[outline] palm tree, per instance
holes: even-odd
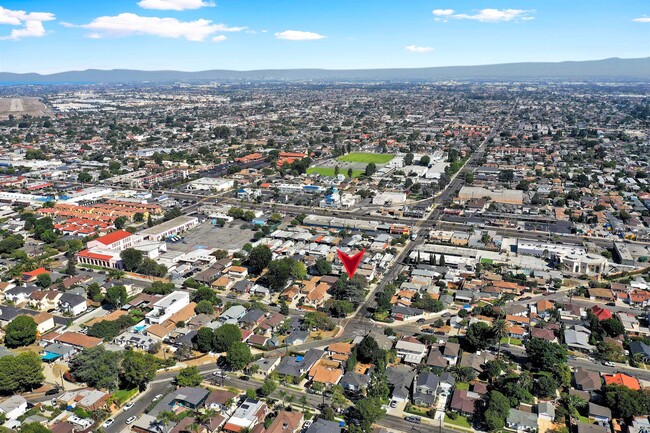
[[[125,274],[126,273],[122,270],[118,269],[112,269],[108,271],[108,276],[110,280],[121,280],[124,278]]]
[[[466,366],[454,365],[450,370],[450,372],[455,379],[460,382],[465,382],[471,380],[475,377],[476,373],[472,367]]]
[[[300,398],[300,402],[302,411],[304,414],[305,410],[305,406],[307,405],[308,401],[307,397],[304,395],[303,394]]]
[[[295,396],[291,395],[287,395],[286,398],[287,405],[290,407],[291,405],[295,400]]]
[[[285,400],[287,396],[287,392],[283,390],[281,390],[277,393],[280,395],[282,401],[282,405],[284,408],[285,404]]]
[[[561,403],[565,405],[569,414],[569,419],[571,426],[573,423],[573,417],[578,408],[586,407],[587,403],[584,399],[576,395],[563,394],[561,399]]]
[[[494,320],[491,330],[492,335],[497,339],[497,358],[499,358],[501,351],[501,339],[507,334],[508,326],[507,322],[502,318]]]

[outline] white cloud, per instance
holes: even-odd
[[[294,41],[313,40],[317,40],[322,39],[327,37],[318,33],[303,31],[291,30],[287,30],[282,32],[276,32],[274,36],[278,39],[281,39]]]
[[[455,10],[451,9],[436,9],[432,11],[433,14],[437,16],[448,16],[453,14]]]
[[[224,35],[219,35],[212,38],[213,43],[214,42],[220,42],[225,40],[228,38]]]
[[[76,26],[94,31],[88,36],[94,38],[127,36],[134,35],[148,35],[169,38],[182,38],[192,41],[202,41],[215,33],[243,31],[247,27],[229,27],[223,24],[213,24],[211,20],[201,19],[193,21],[180,21],[174,18],[144,17],[131,13],[123,13],[116,16],[103,16],[95,18],[91,23]]]
[[[138,6],[145,9],[170,10],[178,11],[196,9],[203,7],[211,7],[215,6],[215,3],[201,0],[142,0],[138,2]]]
[[[0,36],[1,40],[16,40],[29,37],[40,37],[45,35],[46,31],[43,25],[43,21],[51,21],[55,19],[55,14],[44,12],[34,12],[28,13],[21,10],[12,10],[4,8],[0,5],[0,24],[16,26],[23,26],[17,29],[13,29],[8,36]]]
[[[432,11],[436,21],[446,21],[447,18],[473,20],[481,22],[504,22],[520,20],[529,21],[535,18],[529,14],[533,11],[514,9],[497,9],[487,8],[479,10],[472,14],[458,13],[451,9],[437,9]]]
[[[650,23],[650,17],[638,17],[640,18],[636,18],[632,19],[633,22],[644,23]]]
[[[419,46],[414,45],[410,45],[405,47],[405,50],[410,52],[421,53],[425,53],[433,51],[433,48],[429,47]]]

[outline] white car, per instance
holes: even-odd
[[[128,425],[131,424],[137,420],[137,416],[133,416],[129,417],[126,421],[127,426]]]
[[[163,397],[163,394],[157,394],[157,395],[153,397],[152,402],[155,402],[159,400]]]
[[[308,420],[306,421],[305,421],[302,428],[306,430],[312,423],[312,421]]]
[[[102,424],[102,428],[107,428],[114,423],[114,419],[109,418]]]
[[[614,362],[608,361],[603,363],[605,364],[603,365],[610,367],[615,367],[615,366]]]
[[[134,402],[130,402],[126,404],[125,404],[123,408],[123,411],[126,411],[130,409],[134,406]]]

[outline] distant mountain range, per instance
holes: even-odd
[[[49,74],[0,72],[0,84],[103,83],[165,82],[188,81],[300,81],[426,81],[449,80],[512,80],[516,81],[544,79],[557,80],[621,80],[650,81],[650,57],[645,58],[629,59],[613,58],[589,61],[543,62],[533,62],[470,66],[459,66],[416,68],[330,70],[326,69],[288,69],[243,71],[225,70],[213,70],[190,72],[168,70],[152,71],[120,69],[108,70],[91,69],[82,71],[71,71]]]

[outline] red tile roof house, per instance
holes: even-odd
[[[599,321],[607,320],[612,318],[612,313],[608,310],[597,305],[595,305],[595,306],[591,308],[591,312],[597,317]]]
[[[42,274],[50,274],[51,272],[46,269],[42,267],[39,268],[32,271],[22,273],[21,277],[22,281],[27,283],[36,281],[38,276]]]

